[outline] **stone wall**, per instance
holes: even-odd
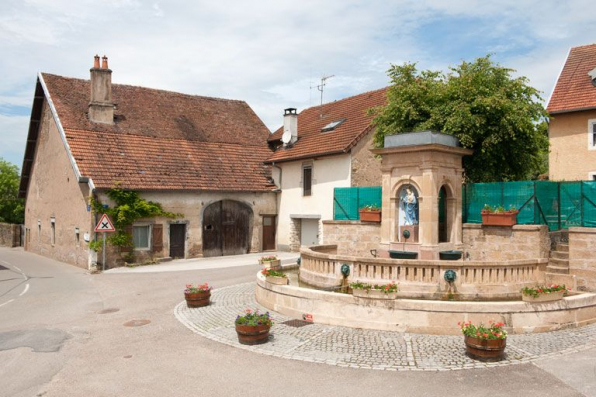
[[[21,226],[16,224],[0,223],[0,246],[9,247],[15,247],[20,245]]]
[[[596,292],[596,256],[594,252],[596,245],[596,228],[573,227],[569,229],[569,263],[570,275],[575,278],[576,288],[579,290]]]
[[[550,251],[550,240],[548,232],[548,227],[544,225],[516,225],[512,227],[501,227],[485,226],[478,224],[463,224],[464,259],[479,261],[517,260],[534,259],[544,259],[549,257]]]
[[[63,138],[52,116],[49,106],[44,101],[44,105],[32,172],[30,176],[25,207],[25,250],[84,268],[88,268],[91,260],[88,245],[84,238],[85,234],[91,236],[94,228],[92,214],[88,209],[90,191],[86,183],[79,183],[67,153]]]
[[[371,223],[356,221],[328,221],[323,221],[323,232],[324,240],[323,244],[328,245],[337,245],[337,253],[341,255],[372,257],[370,250],[379,249],[381,238],[380,232],[381,228],[381,223]]]
[[[382,181],[381,162],[369,149],[373,147],[373,133],[371,132],[354,147],[351,152],[351,186],[357,187],[380,186]]]

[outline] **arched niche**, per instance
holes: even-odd
[[[419,205],[420,199],[418,189],[411,183],[401,185],[397,192],[397,236],[399,241],[404,242],[416,243],[419,239],[419,222],[420,224]]]
[[[438,197],[438,241],[440,243],[451,243],[453,226],[455,219],[455,214],[456,212],[454,207],[456,200],[453,194],[453,190],[449,184],[444,184],[439,188]]]

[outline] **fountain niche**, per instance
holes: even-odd
[[[522,302],[520,290],[524,287],[545,284],[548,252],[539,251],[512,253],[507,259],[465,260],[473,246],[465,252],[462,240],[462,157],[471,154],[471,150],[461,148],[456,137],[428,131],[389,136],[385,137],[385,148],[371,150],[382,157],[382,221],[380,226],[356,222],[324,221],[324,244],[301,249],[299,280],[311,287],[270,285],[259,273],[257,277],[256,298],[266,308],[299,318],[307,314],[317,322],[363,328],[443,334],[459,333],[458,321],[467,320],[486,323],[490,320],[503,322],[510,333],[541,332],[571,326],[578,326],[596,321],[596,295],[588,293],[573,293],[562,300],[539,305]],[[337,290],[354,281],[373,284],[398,283],[399,291],[395,300],[368,299],[329,291]],[[522,232],[547,234],[543,226],[528,225],[523,228]],[[507,230],[490,229],[496,236],[513,232]],[[325,226],[333,227],[336,234],[326,231]]]

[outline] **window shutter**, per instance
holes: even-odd
[[[123,228],[124,232],[125,233],[129,236],[131,243],[132,241],[132,225],[128,225]],[[120,251],[123,253],[127,253],[132,252],[133,248],[132,246],[130,246],[125,247],[121,247]]]
[[[159,224],[154,224],[152,227],[152,252],[155,253],[160,253],[163,249],[163,225]]]

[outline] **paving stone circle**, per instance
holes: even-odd
[[[282,323],[292,319],[274,312],[270,312],[274,322],[269,342],[263,345],[247,346],[238,343],[234,325],[234,318],[248,308],[267,312],[255,299],[256,283],[246,283],[213,290],[211,294],[211,304],[205,307],[189,309],[184,301],[177,305],[174,310],[175,317],[192,331],[209,339],[235,347],[270,356],[332,365],[343,367],[396,371],[410,370],[415,371],[440,371],[495,367],[529,362],[544,358],[581,351],[596,346],[596,324],[545,333],[508,335],[505,360],[497,362],[484,362],[473,360],[466,355],[462,335],[431,335],[370,330],[318,324],[300,327],[289,326]]]

